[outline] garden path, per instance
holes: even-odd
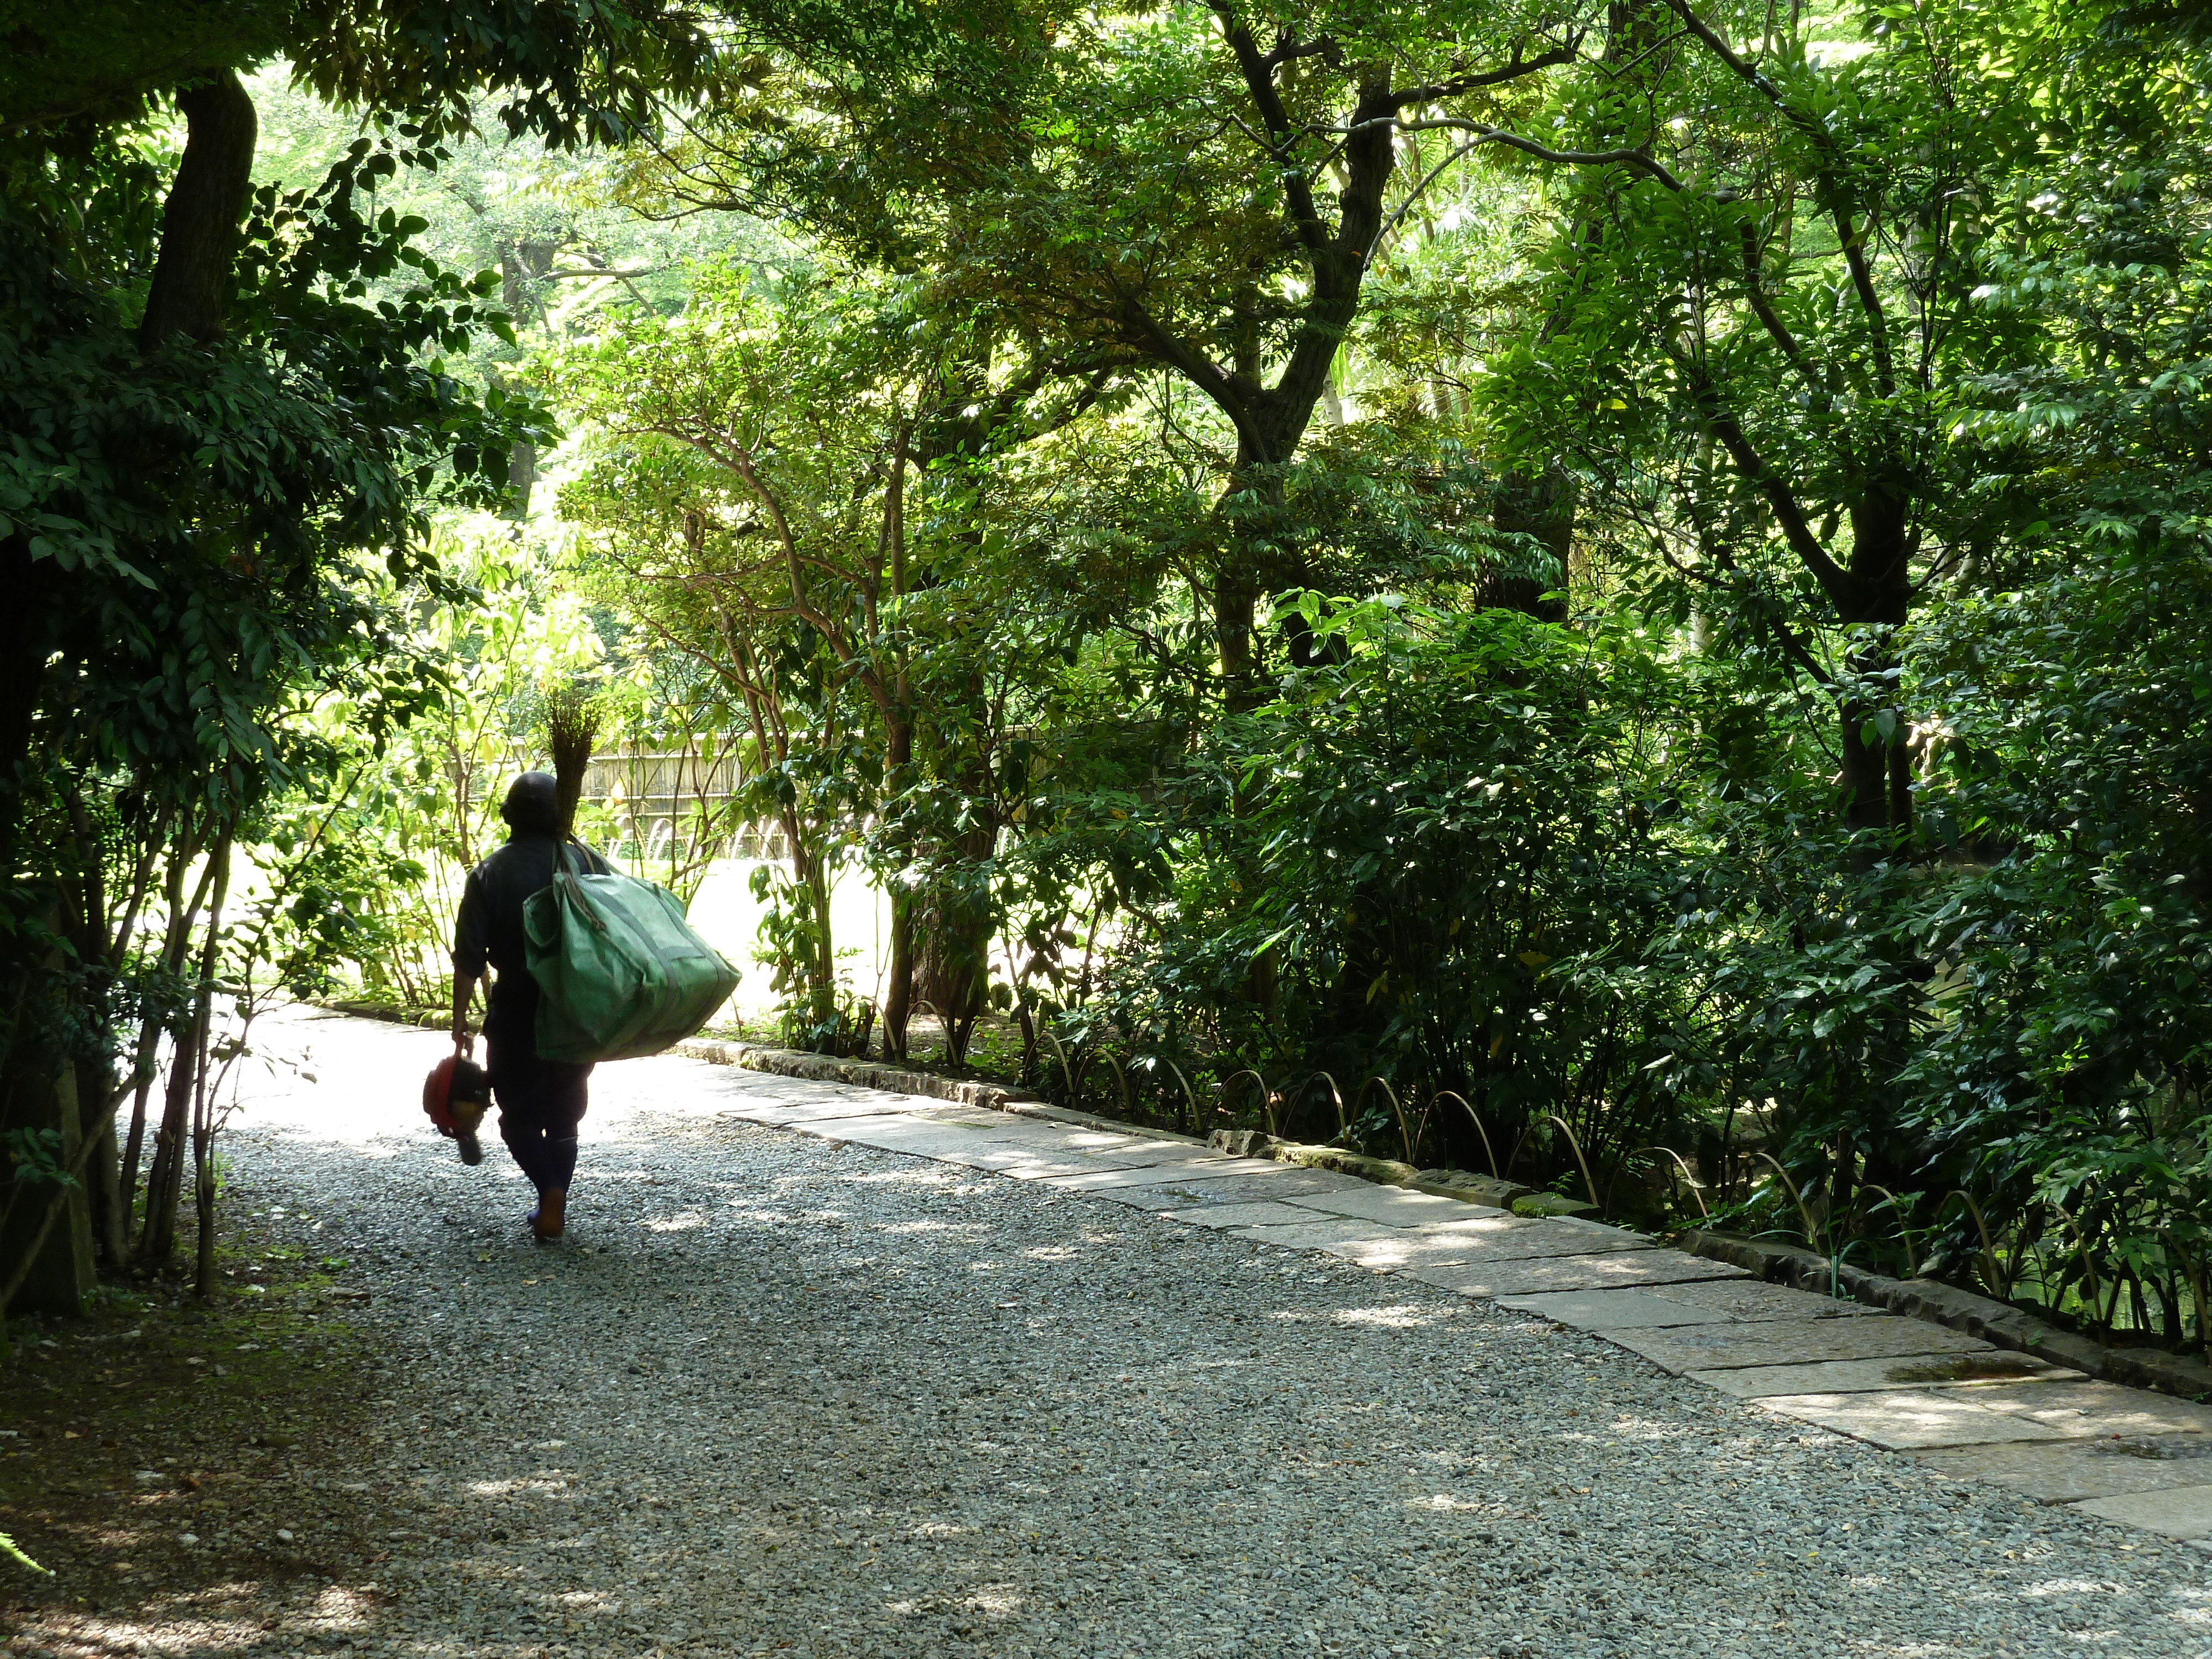
[[[306,1067],[258,1080],[230,1138],[238,1202],[355,1261],[370,1361],[348,1379],[390,1426],[367,1467],[324,1468],[306,1447],[295,1478],[369,1492],[384,1508],[376,1559],[331,1563],[314,1602],[111,1631],[117,1647],[206,1654],[337,1650],[419,1656],[778,1654],[1576,1656],[2202,1654],[2212,1650],[2212,1588],[2199,1546],[2112,1520],[2191,1529],[2161,1449],[2212,1443],[2203,1410],[2057,1376],[1972,1381],[1961,1372],[2014,1361],[1944,1328],[1826,1303],[1586,1222],[1529,1219],[1169,1140],[665,1058],[602,1069],[565,1243],[534,1249],[521,1236],[524,1190],[497,1146],[472,1170],[428,1131],[412,1103],[438,1037],[357,1021],[294,1017],[270,1034]]]

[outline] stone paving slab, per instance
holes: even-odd
[[[1992,1386],[1975,1392],[1978,1402],[1990,1409],[2014,1413],[2066,1436],[2134,1436],[2206,1433],[2212,1429],[2212,1407],[2106,1382],[2087,1381]]]
[[[1079,1189],[1089,1198],[1150,1213],[1164,1214],[1195,1207],[1180,1188],[1148,1185],[1115,1185]],[[1048,1176],[1040,1179],[1039,1186],[1060,1187],[1066,1178]]]
[[[1494,1263],[1585,1255],[1616,1255],[1626,1251],[1654,1249],[1651,1242],[1569,1218],[1507,1218],[1422,1231],[1420,1236],[1449,1241],[1455,1247],[1449,1259],[1431,1254],[1419,1268],[1425,1282],[1447,1289],[1462,1290],[1486,1281]]]
[[[1103,1156],[1085,1153],[1056,1140],[1047,1139],[994,1138],[969,1144],[977,1158],[995,1160],[988,1166],[1012,1170],[1042,1160],[1054,1164],[1055,1173],[1072,1174],[1088,1173],[1099,1168],[1128,1167],[1106,1162]]]
[[[1948,1477],[1986,1480],[2045,1503],[2062,1503],[2205,1485],[2212,1477],[2212,1441],[2200,1435],[2145,1439],[2069,1440],[2056,1443],[2014,1443],[1917,1451],[1915,1458]]]
[[[806,1131],[819,1138],[892,1150],[904,1150],[910,1141],[933,1139],[951,1144],[952,1132],[932,1127],[920,1128],[907,1116],[888,1115],[859,1116],[814,1121],[823,1127]],[[799,1129],[797,1124],[771,1125],[763,1126]]]
[[[781,1126],[804,1131],[814,1123],[842,1125],[860,1121],[885,1134],[913,1138],[984,1139],[1000,1134],[1019,1134],[1022,1131],[1008,1124],[1003,1116],[994,1122],[965,1115],[887,1112],[863,1119],[851,1114],[809,1119]],[[836,1133],[844,1133],[842,1126]]]
[[[1049,1147],[1011,1146],[1001,1143],[987,1143],[980,1146],[932,1148],[926,1155],[933,1160],[981,1171],[1031,1179],[1081,1175],[1089,1168],[1079,1158],[1060,1155]],[[912,1152],[912,1148],[892,1149]]]
[[[2008,1414],[1988,1410],[1963,1391],[1902,1391],[1790,1395],[1764,1398],[1756,1402],[1766,1410],[1844,1433],[1893,1450],[2061,1438],[2057,1432]]]
[[[738,1117],[769,1127],[792,1127],[841,1118],[874,1117],[902,1115],[912,1118],[914,1114],[887,1107],[880,1095],[858,1095],[807,1103],[787,1103],[769,1106],[724,1109],[721,1115]]]
[[[2182,1540],[2212,1539],[2212,1484],[2190,1487],[2104,1498],[2069,1505],[2075,1510]]]
[[[1302,1194],[1295,1201],[1305,1207],[1327,1213],[1401,1226],[1505,1216],[1505,1211],[1443,1197],[1362,1182],[1353,1188]]]
[[[970,1166],[1019,1179],[1031,1181],[1085,1173],[1089,1166],[1081,1157],[1058,1153],[1051,1151],[1016,1148],[980,1154],[970,1162]]]
[[[1984,1387],[1990,1382],[2082,1380],[2081,1372],[2050,1365],[2030,1356],[1995,1348],[1984,1353],[1894,1357],[1760,1365],[1745,1368],[1689,1370],[1684,1376],[1738,1398],[1751,1399],[1772,1395],[1874,1392],[1917,1386],[1948,1389]],[[1969,1374],[1978,1370],[1996,1375],[1978,1379]]]
[[[985,1128],[963,1126],[921,1125],[889,1120],[823,1120],[806,1131],[820,1136],[927,1158],[973,1155],[993,1148],[1030,1147],[1040,1151],[1058,1151],[1053,1144],[1025,1137],[995,1134]],[[1088,1164],[1078,1164],[1076,1168],[1089,1168]]]
[[[1736,1315],[1668,1298],[1647,1289],[1608,1289],[1498,1297],[1498,1305],[1534,1314],[1576,1328],[1600,1332],[1630,1328],[1673,1327],[1736,1322]]]
[[[1463,1265],[1470,1256],[1480,1254],[1480,1245],[1497,1235],[1478,1232],[1454,1224],[1438,1224],[1412,1229],[1388,1229],[1358,1218],[1342,1218],[1355,1224],[1363,1231],[1332,1248],[1332,1252],[1376,1271],[1408,1271],[1419,1268]]]
[[[1280,1175],[1255,1173],[1176,1181],[1172,1186],[1156,1188],[1156,1192],[1171,1193],[1185,1201],[1176,1207],[1195,1208],[1201,1205],[1239,1204],[1261,1199],[1280,1200],[1300,1194],[1335,1191],[1364,1184],[1353,1177],[1327,1171],[1301,1170],[1293,1166],[1276,1164],[1271,1167],[1290,1172]]]
[[[1111,1169],[1122,1170],[1170,1168],[1179,1170],[1191,1166],[1190,1149],[1176,1142],[1139,1141],[1126,1146],[1109,1147],[1073,1146],[1070,1150],[1080,1152],[1089,1170]]]
[[[1062,1191],[1098,1193],[1115,1188],[1167,1186],[1182,1180],[1226,1175],[1261,1178],[1269,1168],[1287,1170],[1291,1167],[1255,1159],[1231,1159],[1208,1151],[1191,1150],[1188,1155],[1172,1153],[1156,1164],[1138,1167],[1116,1167],[1106,1164],[1080,1175],[1047,1178],[1045,1184]]]
[[[1833,1359],[1869,1358],[1913,1354],[1934,1355],[1984,1351],[1992,1346],[1941,1326],[1887,1316],[1864,1318],[1731,1322],[1721,1325],[1608,1333],[1608,1339],[1678,1374],[1688,1371]]]
[[[1332,1219],[1316,1217],[1295,1224],[1252,1226],[1231,1230],[1233,1236],[1254,1243],[1304,1250],[1328,1250],[1333,1254],[1345,1254],[1338,1248],[1348,1243],[1371,1240],[1375,1223],[1348,1218]]]
[[[1749,1277],[1741,1268],[1667,1249],[1648,1249],[1623,1253],[1529,1257],[1406,1268],[1407,1276],[1473,1297],[1487,1298],[1550,1291],[1598,1290],[1699,1281],[1728,1282]]]
[[[1238,1204],[1204,1206],[1164,1212],[1172,1218],[1194,1224],[1227,1229],[1311,1224],[1311,1214],[1289,1204],[1262,1200]]]
[[[1748,1278],[1741,1280],[1674,1285],[1655,1290],[1660,1297],[1724,1313],[1739,1319],[1827,1318],[1884,1315],[1884,1310],[1846,1299],[1834,1298]]]

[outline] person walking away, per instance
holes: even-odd
[[[544,1243],[562,1237],[592,1066],[546,1060],[538,1057],[534,1036],[540,992],[525,963],[524,902],[551,884],[566,846],[588,872],[606,873],[612,866],[581,843],[564,841],[555,776],[532,770],[514,779],[500,812],[510,832],[508,841],[475,867],[466,878],[453,941],[453,1039],[457,1057],[473,1057],[468,1012],[476,985],[489,967],[493,976],[483,1027],[492,1094],[500,1111],[500,1131],[517,1164],[536,1189],[538,1200],[527,1218],[534,1237]]]

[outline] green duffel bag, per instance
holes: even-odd
[[[663,887],[617,872],[592,873],[573,867],[574,856],[564,848],[552,884],[525,901],[526,966],[542,992],[535,1029],[536,1051],[544,1060],[578,1064],[654,1054],[696,1032],[730,997],[740,975],[690,927],[680,901]]]

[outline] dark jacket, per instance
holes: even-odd
[[[452,955],[455,973],[480,978],[488,964],[497,975],[490,991],[485,1029],[488,1038],[510,1034],[528,1039],[534,1030],[539,989],[526,969],[523,912],[524,902],[551,884],[563,842],[550,834],[518,830],[467,876],[459,914]],[[604,874],[612,868],[603,857],[576,842],[564,844],[587,871]]]

